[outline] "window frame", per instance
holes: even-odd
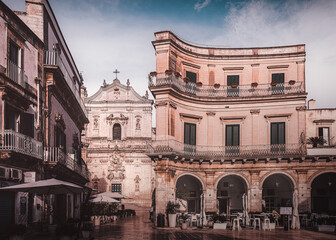
[[[122,131],[121,124],[119,123],[114,123],[112,129],[112,139],[115,140],[121,140],[122,136]],[[119,132],[115,132],[117,131],[116,126],[117,128],[119,124],[119,130],[120,128]]]

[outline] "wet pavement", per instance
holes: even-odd
[[[124,219],[120,219],[113,223],[103,225],[98,228],[97,227],[93,233],[94,239],[112,239],[135,240],[188,240],[192,239],[199,240],[230,239],[242,240],[245,239],[278,239],[309,240],[336,239],[336,235],[332,234],[321,233],[305,230],[297,230],[285,231],[281,228],[270,231],[248,229],[244,229],[240,231],[222,230],[204,229],[202,230],[194,228],[189,228],[186,230],[182,230],[178,228],[173,229],[167,228],[158,228],[154,229],[152,224],[148,219],[148,214],[138,214],[137,216],[129,217]]]

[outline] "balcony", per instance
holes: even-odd
[[[336,147],[334,146],[322,146],[324,147],[308,148],[307,149],[307,155],[310,156],[336,156]]]
[[[13,81],[17,83],[23,87],[25,88],[25,73],[23,69],[19,67],[14,63],[10,60],[8,60],[8,71],[7,73],[9,78]]]
[[[189,145],[179,142],[175,140],[160,140],[152,143],[152,145],[148,146],[148,156],[169,155],[174,155],[186,158],[193,159],[213,160],[234,159],[246,159],[267,158],[271,158],[303,156],[304,152],[302,145],[298,144],[265,145],[253,145],[231,146],[213,146]]]
[[[80,89],[77,89],[76,85],[73,79],[73,77],[71,77],[62,60],[58,53],[54,51],[46,51],[45,54],[45,59],[44,64],[47,65],[57,66],[60,70],[61,71],[68,86],[72,92],[77,101],[85,115],[86,117],[87,115],[87,111],[86,109],[83,101],[80,94]]]
[[[282,84],[278,84],[275,86],[271,86],[271,84],[258,84],[255,88],[250,85],[238,85],[237,87],[227,86],[220,86],[216,88],[212,85],[206,85],[198,86],[194,83],[190,82],[186,83],[181,77],[176,77],[173,73],[172,75],[168,75],[164,73],[159,73],[155,76],[149,76],[149,81],[148,85],[151,90],[157,88],[166,87],[170,87],[187,94],[199,97],[223,97],[228,98],[243,97],[253,97],[270,96],[288,94],[296,94],[305,93],[304,88],[302,82],[295,82],[292,84],[286,83]]]
[[[43,152],[42,143],[32,138],[20,133],[16,132],[12,130],[3,130],[5,131],[0,131],[0,150],[17,152],[28,156],[40,159],[42,159],[43,155]]]
[[[87,179],[89,179],[90,175],[87,166],[84,161],[81,158],[79,164],[77,159],[75,159],[74,154],[64,153],[60,148],[56,147],[46,147],[44,151],[44,161],[48,163],[55,164],[59,163],[60,164],[77,173]]]

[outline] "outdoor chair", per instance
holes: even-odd
[[[261,229],[260,218],[255,218],[254,216],[253,221],[253,229],[256,229],[257,225],[260,231],[260,229]]]
[[[269,218],[265,218],[263,224],[263,228],[264,232],[266,230],[271,230],[270,227],[270,219]]]
[[[236,218],[233,218],[232,227],[232,231],[236,230],[235,229],[236,227],[238,231],[241,230],[240,223],[239,219],[240,220],[239,216],[238,215]]]

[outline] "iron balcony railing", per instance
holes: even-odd
[[[60,148],[58,147],[46,147],[44,151],[44,160],[45,162],[54,163],[59,163],[65,166],[69,169],[81,175],[87,179],[89,179],[90,175],[87,166],[83,160],[82,159],[78,160],[76,159],[74,154],[66,153]]]
[[[303,155],[304,151],[303,146],[299,144],[289,144],[267,145],[252,145],[230,146],[213,146],[191,145],[186,144],[179,142],[175,140],[158,140],[149,145],[148,146],[148,153],[156,155],[173,154],[179,155],[183,157],[192,158],[206,159],[210,160],[233,159],[239,158],[244,159],[250,159],[264,157],[262,158],[275,157],[289,157],[294,156]]]
[[[7,150],[16,152],[30,156],[35,158],[42,159],[43,155],[43,150],[42,143],[30,137],[20,133],[16,132],[13,130],[3,130],[5,131],[0,131],[0,150]]]
[[[278,84],[274,86],[270,84],[258,84],[257,86],[247,85],[239,85],[235,87],[223,85],[216,88],[216,87],[212,85],[207,85],[197,86],[196,83],[190,82],[186,82],[180,77],[175,76],[174,74],[168,75],[164,73],[159,73],[155,76],[149,76],[149,88],[158,87],[163,87],[167,86],[176,88],[181,91],[188,94],[197,96],[202,97],[251,97],[268,96],[286,94],[295,94],[304,93],[304,90],[302,82],[291,82],[292,84],[288,83]]]
[[[45,54],[45,59],[44,64],[49,65],[53,65],[58,66],[61,71],[62,72],[67,84],[71,90],[75,97],[77,101],[80,105],[82,109],[85,114],[86,117],[87,115],[87,111],[84,104],[82,97],[81,99],[80,89],[77,88],[75,83],[70,75],[61,58],[57,52],[53,51],[46,51]]]
[[[9,78],[13,81],[24,87],[25,87],[25,73],[23,69],[18,66],[10,60],[8,58],[8,68],[7,73]]]

